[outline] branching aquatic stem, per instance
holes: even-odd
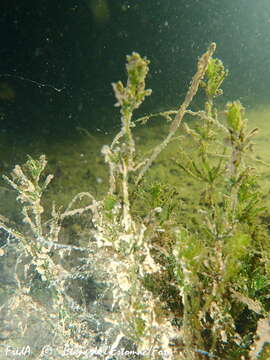
[[[204,76],[206,72],[211,58],[216,48],[216,44],[212,42],[206,53],[201,56],[198,61],[197,71],[193,78],[185,98],[172,123],[170,127],[169,133],[162,143],[157,146],[153,151],[151,156],[147,159],[145,164],[140,171],[138,176],[136,180],[137,185],[142,179],[145,173],[149,168],[157,157],[164,149],[169,143],[179,127],[188,107],[192,101],[198,90],[200,83]]]

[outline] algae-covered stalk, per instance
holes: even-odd
[[[243,167],[243,157],[246,151],[250,148],[251,144],[251,139],[258,131],[257,127],[248,132],[246,129],[246,124],[247,122],[244,118],[245,110],[240,101],[236,101],[227,104],[226,109],[226,115],[229,133],[230,135],[229,139],[232,151],[231,156],[229,163],[229,168],[230,190],[231,195],[230,198],[230,208],[229,206],[230,217],[234,218],[236,214],[239,190],[245,178],[250,177],[252,170],[251,168]]]
[[[213,111],[213,102],[215,98],[223,93],[222,89],[220,87],[224,80],[228,74],[228,70],[225,70],[224,66],[221,60],[215,58],[211,58],[206,72],[206,80],[201,82],[201,85],[205,88],[205,92],[207,97],[207,100],[205,104],[205,109],[207,116],[214,116]]]
[[[140,183],[146,171],[147,171],[158,156],[167,146],[170,142],[172,138],[175,134],[180,125],[189,105],[190,105],[193,99],[197,92],[201,82],[204,77],[209,65],[209,63],[215,51],[216,47],[216,43],[211,43],[207,51],[199,58],[197,66],[197,71],[194,76],[192,80],[189,88],[184,100],[176,114],[174,119],[171,124],[169,132],[167,136],[162,143],[157,146],[152,152],[151,156],[146,160],[138,175],[136,180],[136,184]]]
[[[126,141],[128,160],[126,165],[128,169],[132,170],[134,166],[135,143],[133,137],[131,129],[134,125],[131,120],[134,110],[138,108],[144,100],[145,96],[149,96],[151,93],[151,89],[145,90],[145,79],[149,70],[148,66],[149,62],[146,58],[142,58],[139,54],[134,52],[133,54],[127,57],[127,63],[126,67],[128,78],[126,88],[121,81],[112,84],[117,101],[116,106],[120,106],[122,129],[120,134],[113,142],[111,148],[119,141],[121,135],[124,137],[124,141]]]
[[[102,151],[105,156],[105,161],[108,162],[110,169],[110,194],[114,193],[122,196],[123,202],[123,218],[122,220],[126,230],[129,230],[132,226],[132,221],[130,213],[129,193],[128,184],[131,172],[135,171],[136,165],[134,161],[135,151],[135,143],[131,129],[135,125],[132,121],[132,117],[134,110],[138,108],[147,96],[151,95],[151,89],[145,89],[145,79],[149,70],[148,66],[149,61],[138,54],[134,52],[133,54],[127,57],[127,63],[126,67],[128,78],[126,86],[120,81],[113,84],[113,87],[117,101],[116,106],[121,107],[121,130],[114,139],[110,147],[103,147]]]

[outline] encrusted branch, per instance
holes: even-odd
[[[138,176],[136,180],[137,185],[142,179],[145,173],[149,168],[157,157],[169,143],[177,130],[178,129],[185,114],[187,109],[192,101],[198,90],[200,83],[204,76],[206,72],[211,58],[216,48],[216,43],[211,43],[207,51],[199,58],[197,67],[197,71],[192,80],[184,101],[180,107],[170,127],[169,133],[162,143],[157,146],[153,151],[151,156],[147,159],[144,165],[140,171]]]

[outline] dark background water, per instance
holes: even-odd
[[[115,101],[112,92],[111,83],[120,79],[125,80],[125,56],[135,50],[152,61],[147,85],[153,89],[153,94],[142,108],[141,112],[161,110],[177,106],[183,98],[195,69],[197,57],[204,52],[210,42],[215,41],[217,45],[216,55],[222,59],[226,67],[230,69],[230,74],[224,85],[225,100],[242,99],[245,105],[268,102],[269,98],[270,68],[270,4],[269,0],[123,0],[26,0],[1,0],[0,11],[0,132],[24,137],[30,134],[66,136],[68,132],[72,132],[77,126],[104,131],[109,131],[118,125],[117,115],[119,110],[113,107]]]

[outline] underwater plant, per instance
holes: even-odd
[[[117,82],[113,87],[121,117],[121,129],[109,145],[103,145],[102,153],[109,170],[109,187],[105,196],[99,200],[89,193],[79,193],[64,211],[53,206],[50,218],[45,220],[42,198],[45,190],[52,179],[52,175],[45,175],[46,160],[44,154],[37,160],[31,158],[22,166],[16,165],[10,177],[3,177],[18,194],[17,200],[21,203],[24,226],[20,231],[11,227],[7,220],[0,218],[0,228],[9,236],[3,251],[16,247],[17,257],[15,272],[17,288],[4,308],[10,311],[24,302],[29,304],[42,314],[41,319],[49,322],[53,330],[58,333],[59,352],[50,355],[50,359],[66,358],[64,343],[80,346],[82,360],[88,356],[82,349],[93,350],[92,356],[97,359],[105,354],[95,353],[95,331],[90,325],[92,320],[99,321],[87,307],[75,302],[66,285],[71,281],[88,281],[91,274],[98,273],[100,283],[105,283],[105,293],[110,294],[111,299],[105,321],[112,326],[103,326],[103,342],[107,347],[106,358],[123,359],[130,355],[132,359],[183,359],[196,360],[208,358],[225,359],[266,359],[269,354],[269,287],[270,261],[269,235],[264,220],[268,215],[258,183],[256,170],[250,157],[252,141],[258,129],[248,129],[243,106],[238,100],[226,104],[223,119],[215,106],[215,98],[222,95],[221,86],[228,73],[219,59],[213,58],[216,46],[213,42],[198,61],[196,71],[183,102],[177,110],[171,110],[134,119],[134,112],[152,91],[145,89],[145,80],[149,70],[149,61],[136,53],[127,57],[127,83]],[[187,180],[192,179],[197,193],[192,200],[186,199],[185,209],[180,201],[181,190],[159,182],[153,183],[149,175],[160,153],[173,142],[177,144],[178,152],[174,165]],[[139,156],[133,128],[139,123],[146,123],[155,116],[161,116],[169,123],[168,132],[163,140],[146,155]],[[87,244],[68,245],[61,243],[61,232],[63,221],[70,217],[76,218],[86,216],[90,224]],[[37,286],[49,290],[51,310],[38,306]],[[200,88],[205,94],[204,110],[192,111],[189,107]],[[71,253],[76,267],[63,268],[60,261]],[[180,127],[191,145],[186,149],[177,135]],[[128,338],[130,351],[123,352],[123,342]],[[45,358],[41,352],[38,358]]]

